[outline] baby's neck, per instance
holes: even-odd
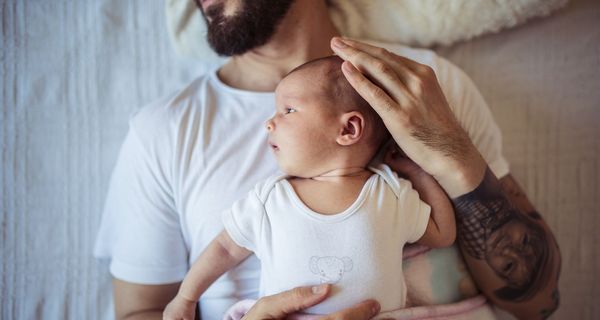
[[[324,182],[345,182],[349,179],[353,179],[352,180],[364,178],[365,179],[369,177],[373,173],[364,167],[347,167],[343,168],[339,168],[327,171],[320,174],[309,179]]]
[[[363,167],[346,167],[325,172],[322,174],[309,178],[292,178],[288,180],[294,189],[297,195],[306,206],[315,212],[321,214],[328,215],[340,213],[349,208],[351,204],[355,202],[364,186],[366,182],[374,173]]]

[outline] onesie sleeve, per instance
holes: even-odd
[[[261,236],[266,217],[264,205],[259,197],[256,188],[249,193],[247,197],[235,202],[232,207],[224,212],[222,217],[225,230],[236,244],[253,252],[260,257],[257,246]]]
[[[430,215],[431,207],[426,203],[421,200],[417,191],[413,189],[410,181],[401,178],[397,178],[399,183],[398,204],[398,213],[401,218],[400,220],[402,224],[406,243],[412,243],[417,241],[422,237],[426,230]]]

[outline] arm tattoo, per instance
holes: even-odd
[[[551,307],[546,309],[543,309],[540,313],[543,319],[547,319],[551,315],[558,309],[560,302],[560,297],[558,289],[555,289],[552,294],[552,303],[553,303]]]
[[[464,253],[473,258],[485,261],[495,274],[505,282],[505,286],[493,292],[497,298],[508,301],[517,302],[529,300],[548,282],[552,269],[549,263],[550,250],[545,231],[539,223],[541,217],[537,212],[533,211],[526,214],[513,205],[505,194],[498,180],[488,168],[482,182],[475,190],[453,200],[456,211],[458,234],[458,239]]]

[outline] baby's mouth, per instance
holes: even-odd
[[[269,142],[269,144],[273,151],[278,151],[279,149],[277,145],[273,143]]]

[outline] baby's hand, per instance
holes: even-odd
[[[393,143],[387,148],[384,159],[384,163],[386,164],[400,176],[411,180],[416,179],[424,175],[428,175],[425,171],[409,158],[406,155],[397,145],[398,144]]]
[[[163,320],[195,320],[195,315],[196,301],[191,301],[179,295],[177,295],[166,307],[163,313]]]

